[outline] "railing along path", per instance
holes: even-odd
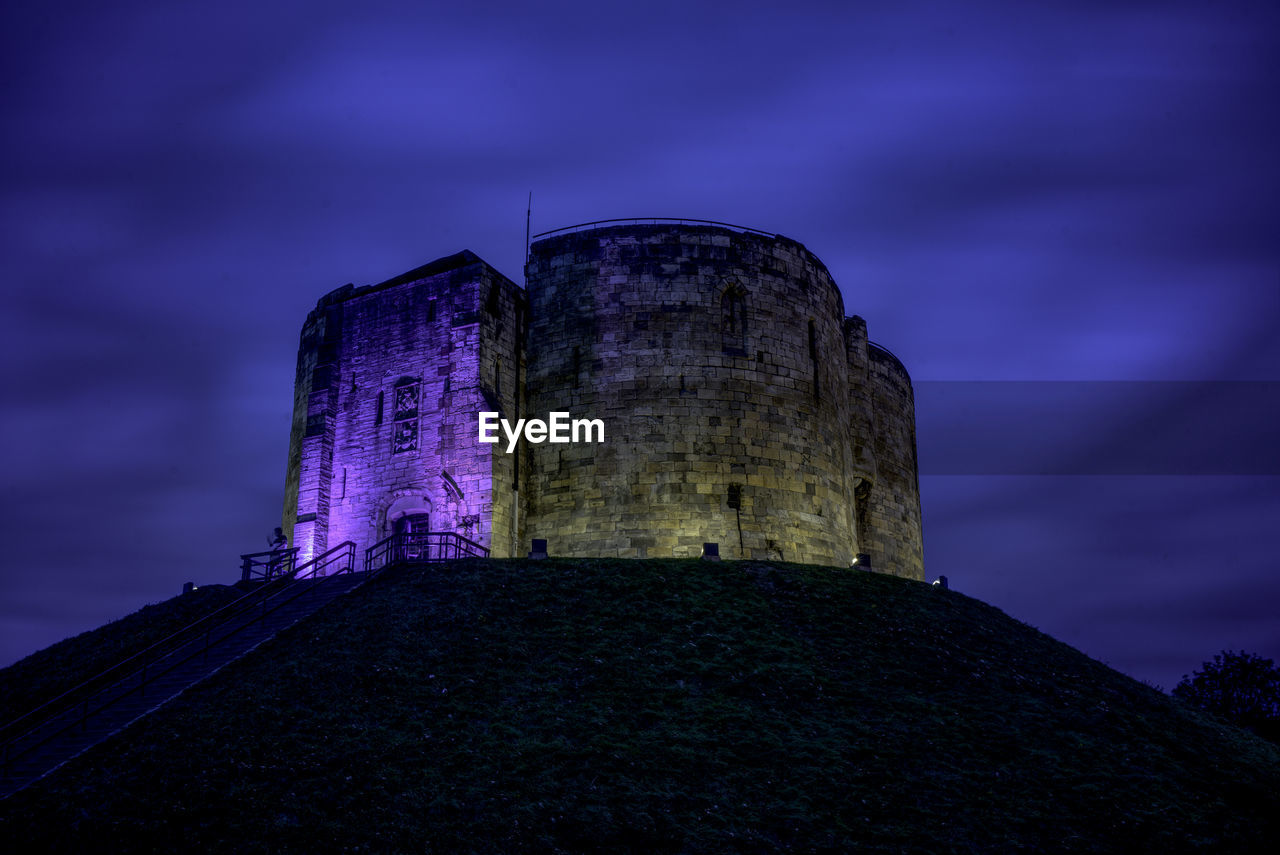
[[[404,532],[391,535],[366,550],[364,567],[367,572],[379,571],[394,564],[441,561],[472,557],[488,557],[489,549],[474,541],[452,532]]]
[[[211,647],[235,635],[258,625],[268,615],[314,589],[314,585],[293,585],[297,581],[314,580],[354,572],[355,543],[347,541],[299,566],[264,583],[261,587],[199,619],[0,728],[0,768],[7,770],[12,763],[75,726],[83,726],[89,717],[114,705],[198,656],[207,656]],[[49,723],[78,707],[79,714],[27,744],[19,745]],[[161,662],[186,645],[193,645],[184,657]],[[110,688],[123,686],[136,678],[136,683],[109,697],[102,696]]]

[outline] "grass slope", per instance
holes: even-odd
[[[1274,746],[1181,707],[1177,702],[968,597],[902,579],[826,568],[741,562],[577,560],[527,561],[473,560],[385,577],[366,595],[340,601],[48,779],[0,804],[0,837],[42,850],[289,852],[1000,852],[1261,851],[1280,831],[1280,755]]]
[[[146,606],[138,611],[93,630],[78,634],[34,653],[0,671],[0,724],[4,724],[51,700],[207,614],[243,596],[244,592],[225,584],[198,587],[188,594]]]

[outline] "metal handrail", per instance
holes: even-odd
[[[89,696],[123,678],[114,675],[132,666],[127,676],[137,672],[138,666],[150,661],[156,661],[179,647],[189,639],[179,637],[199,635],[201,624],[215,625],[243,612],[255,601],[267,597],[286,582],[287,578],[281,577],[276,579],[268,586],[250,592],[207,614],[138,652],[114,664],[83,682],[0,727],[0,741],[13,741],[29,733],[30,729],[11,739],[4,736],[23,722],[55,706],[58,710],[40,719],[43,723],[72,707],[84,696]],[[77,696],[74,703],[66,703],[72,696]]]
[[[559,228],[536,234],[532,237],[534,241],[552,236],[593,229],[601,226],[631,224],[639,225],[650,224],[671,224],[710,225],[773,238],[779,237],[777,234],[749,227],[710,220],[679,218],[626,218],[601,220]]]
[[[308,578],[319,579],[354,572],[355,543],[346,541],[272,581],[262,588],[219,609],[94,677],[71,690],[6,725],[3,729],[8,730],[93,683],[99,684],[94,691],[71,703],[65,703],[16,736],[5,740],[0,756],[0,765],[7,769],[12,761],[39,747],[72,727],[83,724],[91,714],[100,712],[199,655],[206,655],[214,643],[220,642],[258,623],[266,616],[310,590],[312,586],[298,586],[290,596],[267,607],[267,602],[289,592],[290,583]],[[218,621],[204,627],[204,644],[162,670],[148,674],[148,666],[181,649],[200,635],[199,625],[224,612],[229,612]],[[15,753],[12,746],[78,705],[82,708],[78,717]],[[90,711],[88,702],[105,690],[130,680],[140,675],[138,683]],[[169,644],[168,650],[151,658],[122,677],[106,681],[105,676],[118,671],[165,644]],[[260,603],[262,608],[258,616],[213,639],[213,632],[219,627],[256,609]],[[335,572],[324,572],[340,561],[346,563]],[[170,643],[182,635],[190,636],[179,643]],[[243,604],[243,608],[229,611]]]
[[[268,580],[294,571],[299,547],[294,547],[289,549],[280,549],[241,555],[242,565],[241,581],[251,581],[254,576],[254,568],[259,567],[264,568],[257,574],[260,578]]]
[[[906,371],[905,365],[899,357],[887,348],[874,342],[868,341],[868,349],[878,351],[886,355],[896,362],[900,368]]]
[[[293,580],[309,577],[324,577],[330,575],[340,575],[344,573],[354,572],[355,544],[352,540],[344,542],[320,555],[312,558],[298,567],[293,573]],[[345,558],[345,569],[340,568],[337,572],[330,574],[323,571]],[[301,572],[310,566],[313,568],[305,573]]]
[[[365,550],[365,572],[401,563],[432,562],[471,557],[488,557],[489,549],[476,542],[453,532],[401,532],[390,536]]]

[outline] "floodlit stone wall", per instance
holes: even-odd
[[[841,293],[820,260],[794,240],[744,229],[685,223],[631,223],[554,234],[532,245],[525,292],[467,251],[377,285],[341,288],[323,298],[304,324],[298,366],[284,521],[303,557],[350,539],[363,549],[391,533],[400,515],[429,513],[432,530],[458,532],[489,547],[498,556],[524,554],[530,538],[546,538],[553,556],[697,557],[704,542],[717,542],[722,557],[784,560],[848,567],[857,553],[870,553],[874,569],[923,579],[913,400],[908,373],[893,356],[867,340],[865,321],[845,317]],[[509,419],[547,419],[554,411],[604,422],[604,441],[567,443],[479,443],[477,429],[481,411]]]
[[[893,354],[873,343],[868,348],[868,381],[875,425],[874,446],[877,471],[868,499],[869,535],[868,551],[873,557],[873,567],[879,566],[896,574],[923,580],[924,574],[921,512],[917,461],[914,398],[910,378],[905,368]]]
[[[509,555],[514,542],[510,530],[514,502],[510,462],[476,441],[476,412],[487,409],[514,412],[519,359],[498,366],[504,354],[516,354],[521,296],[517,286],[466,251],[375,286],[341,288],[323,298],[304,325],[298,363],[284,522],[301,561],[350,539],[362,549],[391,534],[398,517],[429,514],[431,530],[456,531],[492,549],[494,555]]]
[[[718,542],[723,558],[764,558],[848,566],[856,552],[848,437],[841,428],[849,419],[840,294],[823,265],[800,245],[785,239],[707,227],[630,225],[552,237],[533,245],[528,277],[531,302],[529,404],[533,413],[558,410],[604,418],[606,443],[531,447],[530,537],[546,537],[557,554],[638,557],[698,556],[703,542]]]

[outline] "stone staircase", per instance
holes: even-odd
[[[213,623],[171,651],[44,720],[0,748],[0,799],[7,797],[94,746],[189,688],[365,581],[368,573],[351,572],[317,578],[298,579],[267,589],[222,620]]]

